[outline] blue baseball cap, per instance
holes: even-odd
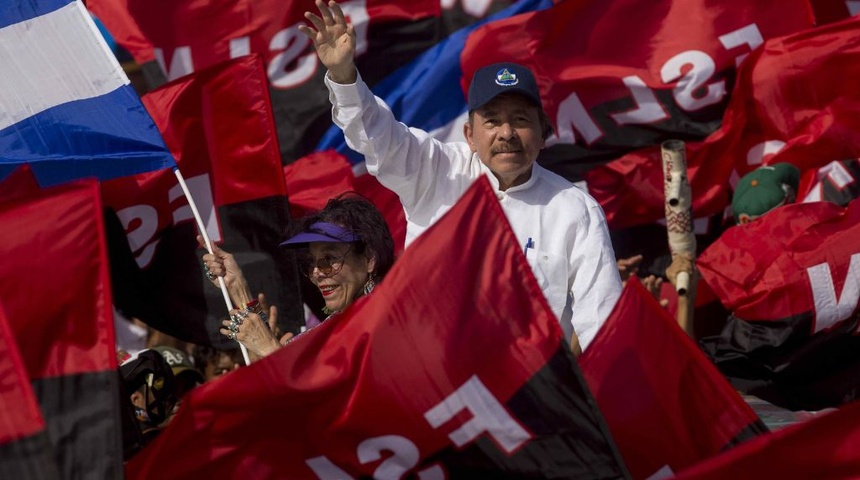
[[[306,230],[281,243],[280,246],[292,248],[305,248],[310,242],[349,243],[362,240],[359,236],[343,227],[327,222],[316,222],[308,227]]]
[[[481,107],[500,94],[509,93],[522,94],[543,110],[539,89],[534,76],[530,69],[521,65],[513,63],[497,63],[483,67],[476,71],[469,87],[468,98],[468,111],[473,111]]]

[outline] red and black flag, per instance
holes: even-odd
[[[63,478],[123,478],[119,384],[116,359],[109,273],[102,207],[97,181],[83,180],[44,190],[31,190],[32,183],[24,188],[3,185],[4,196],[0,204],[0,224],[10,233],[0,245],[0,297],[34,391],[42,410],[55,463]],[[12,182],[21,176],[13,175]]]
[[[828,201],[841,206],[845,206],[860,195],[860,157],[838,161],[834,161],[820,168],[806,170],[802,175],[797,194],[798,201],[807,202]]]
[[[0,305],[0,376],[3,380],[0,384],[0,477],[13,479],[59,479],[59,475],[41,411],[33,391],[13,333],[5,315],[5,311]]]
[[[144,9],[131,0],[89,0],[86,5],[105,25],[119,44],[126,48],[143,68],[152,87],[227,60],[249,54],[258,54],[263,60],[278,129],[280,152],[285,164],[311,152],[324,132],[332,125],[328,93],[322,80],[325,72],[308,38],[298,30],[298,26],[307,23],[303,12],[317,10],[312,0],[291,1],[269,0],[195,0],[178,2],[171,0],[150,0]],[[368,0],[364,1],[345,1],[340,4],[348,18],[356,27],[356,62],[365,81],[374,84],[446,36],[442,29],[440,0]]]
[[[512,61],[532,67],[540,87],[545,108],[556,127],[557,135],[550,140],[550,147],[541,153],[541,164],[571,180],[581,180],[583,173],[594,166],[636,149],[658,144],[667,139],[703,139],[719,126],[728,102],[738,64],[767,39],[812,27],[813,21],[807,0],[724,1],[716,5],[708,1],[675,2],[664,0],[644,4],[639,0],[561,2],[552,8],[486,24],[470,35],[461,57],[465,83],[478,67],[494,62]]]
[[[756,415],[694,343],[636,278],[631,277],[614,309],[591,345],[580,358],[581,368],[633,478],[646,479],[653,475],[675,472],[695,464],[767,430]]]
[[[275,354],[193,391],[162,435],[127,465],[127,478],[184,478],[198,476],[313,479],[398,478],[411,474],[420,478],[628,478],[622,461],[557,323],[545,301],[488,182],[483,178],[433,227],[406,250],[379,287],[345,311],[299,337]]]
[[[827,202],[804,203],[781,207],[748,224],[730,228],[698,258],[697,263],[704,280],[732,314],[720,336],[703,339],[703,347],[722,372],[741,390],[786,408],[812,410],[841,404],[860,397],[860,346],[858,304],[860,297],[860,201],[854,200],[846,208]]]
[[[852,19],[768,39],[745,58],[738,71],[731,98],[725,110],[721,127],[701,142],[687,136],[687,163],[693,196],[693,210],[698,218],[722,213],[729,202],[732,182],[761,165],[782,162],[792,163],[806,174],[801,187],[801,198],[810,193],[824,199],[847,201],[859,188],[851,185],[853,160],[860,156],[860,126],[856,113],[860,107],[860,91],[853,79],[860,75],[860,68],[854,59],[860,46],[857,42],[860,20]],[[605,209],[610,228],[619,228],[655,221],[665,216],[661,185],[662,177],[659,146],[637,151],[589,171],[586,176],[589,191]],[[823,182],[823,191],[814,192],[814,186],[823,181],[830,176],[834,182]],[[844,164],[823,171],[819,170],[836,161]]]
[[[206,227],[210,239],[235,256],[254,292],[264,292],[268,302],[279,306],[279,319],[286,330],[297,330],[304,319],[294,258],[278,246],[285,236],[289,221],[287,196],[262,64],[257,56],[246,56],[202,70],[146,94],[142,100],[178,163]],[[217,329],[228,311],[222,295],[203,275],[196,237],[197,228],[190,208],[173,173],[166,170],[113,180],[101,184],[106,203],[116,214],[108,216],[115,304],[127,317],[137,317],[161,331],[198,344],[228,345]]]
[[[854,480],[860,477],[860,403],[856,402],[831,412],[822,412],[812,419],[757,438],[680,473],[675,480],[757,480],[765,478],[833,480]]]

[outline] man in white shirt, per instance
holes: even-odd
[[[444,143],[432,138],[427,132],[398,123],[383,101],[372,94],[355,67],[355,32],[336,3],[316,0],[320,15],[306,11],[305,16],[315,27],[298,27],[313,41],[321,62],[329,69],[325,80],[330,93],[334,122],[343,129],[348,146],[365,155],[367,170],[385,186],[398,194],[407,218],[407,244],[441,217],[479,176],[486,174],[551,307],[558,318],[575,354],[587,347],[611,311],[620,294],[621,284],[602,209],[595,200],[563,178],[539,166],[535,161],[553,128],[543,109],[537,84],[532,73],[525,67],[510,63],[492,65],[478,69],[470,86],[468,98],[469,120],[464,126],[465,143]]]

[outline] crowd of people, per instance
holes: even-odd
[[[643,254],[617,258],[601,206],[584,191],[535,162],[553,128],[543,107],[536,79],[528,68],[509,62],[481,67],[473,76],[468,90],[468,119],[463,128],[465,143],[443,143],[426,132],[399,123],[385,103],[369,90],[355,64],[355,32],[337,3],[315,0],[318,11],[305,13],[310,24],[299,28],[311,40],[327,73],[325,80],[332,103],[332,119],[344,132],[348,145],[365,156],[368,172],[399,196],[407,218],[407,245],[446,213],[477,178],[487,176],[549,304],[558,319],[575,356],[587,348],[616,303],[625,280],[638,275],[643,283],[667,309],[693,309],[697,277],[694,257],[672,257],[666,246],[662,262],[649,257],[648,263],[663,265],[659,272],[643,268]],[[325,319],[307,318],[308,330],[372,293],[395,262],[394,241],[381,213],[368,200],[351,193],[331,199],[321,211],[294,222],[295,229],[281,245],[297,252],[300,272],[317,288],[325,303]],[[144,434],[165,425],[187,391],[243,365],[238,348],[228,351],[169,342],[159,344],[157,338],[149,344],[160,356],[121,357],[125,364],[160,372],[174,388],[168,399],[155,394],[152,379],[141,381],[130,366],[125,377],[138,426]],[[213,245],[213,252],[202,256],[205,273],[216,287],[223,278],[235,308],[222,323],[221,334],[247,347],[253,362],[288,346],[294,334],[279,331],[276,320],[277,310],[251,289],[235,257]],[[746,224],[795,199],[799,174],[790,164],[759,169],[740,181],[732,204],[737,224]],[[667,288],[683,270],[695,278],[688,293],[681,300]],[[160,357],[170,369],[157,366]]]

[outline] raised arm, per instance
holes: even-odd
[[[350,84],[355,83],[357,76],[357,70],[354,62],[356,43],[354,27],[351,23],[347,23],[341,7],[334,1],[330,1],[327,6],[323,0],[316,0],[315,3],[319,11],[319,16],[312,12],[305,12],[304,17],[313,24],[314,28],[304,25],[299,26],[299,30],[310,38],[314,45],[321,62],[329,71],[328,75],[331,80],[340,84]]]

